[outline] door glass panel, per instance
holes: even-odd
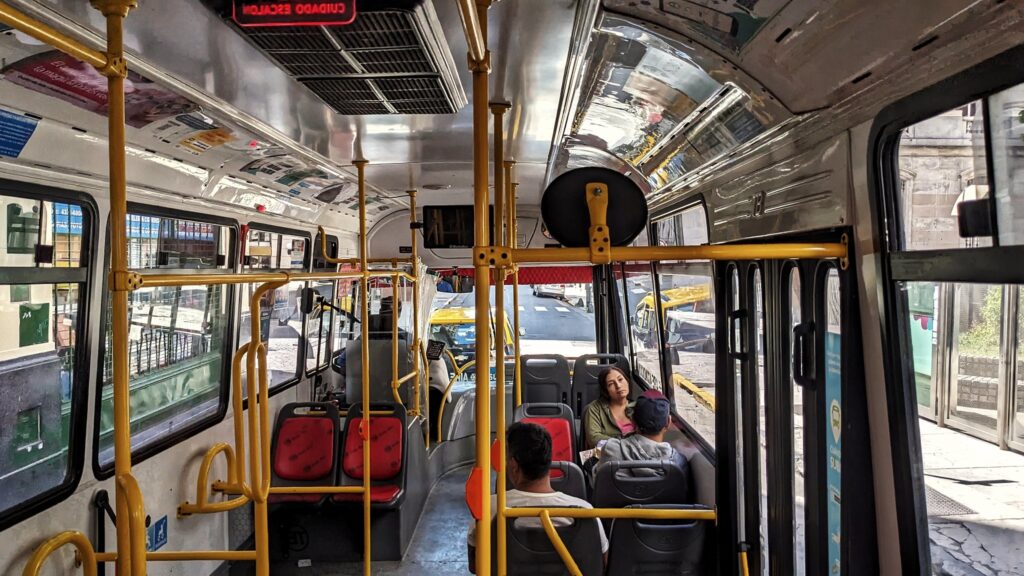
[[[735,357],[732,362],[733,376],[735,435],[735,451],[734,455],[737,479],[737,526],[739,534],[746,534],[745,512],[746,508],[744,462],[744,444],[743,391],[742,387],[743,381],[742,361]],[[734,266],[730,272],[730,312],[735,312],[741,308],[739,275],[737,270]],[[742,331],[740,322],[734,322],[730,319],[730,330],[733,330],[732,341],[736,347],[742,347]],[[729,352],[739,352],[739,350],[732,350]]]
[[[1024,84],[990,96],[989,102],[992,149],[992,161],[994,176],[997,222],[1000,245],[1024,244]]]
[[[825,374],[825,422],[827,477],[826,505],[828,536],[828,564],[830,574],[841,574],[841,511],[841,468],[842,446],[841,442],[842,422],[842,358],[841,354],[842,332],[841,295],[839,277],[836,269],[832,268],[828,273],[826,289],[826,332],[824,336]]]
[[[921,282],[908,285],[907,295],[910,320],[909,331],[913,352],[913,365],[919,415],[935,417],[936,386],[938,375],[937,356],[937,344],[935,325],[939,317],[941,293],[939,283]]]
[[[950,423],[994,440],[997,423],[1000,351],[1000,339],[1003,315],[1003,287],[996,285],[970,284],[957,284],[954,291],[953,325],[957,328],[954,337],[954,353],[951,359],[952,364],[949,401],[949,419]]]
[[[1017,444],[1019,449],[1024,449],[1021,445],[1024,441],[1024,358],[1022,358],[1022,347],[1024,347],[1024,326],[1021,326],[1021,319],[1024,314],[1024,290],[1020,290],[1018,301],[1018,327],[1016,353],[1016,380],[1013,392],[1013,399],[1012,410],[1013,418],[1010,429],[1011,433],[1011,443]]]
[[[903,246],[905,250],[928,250],[990,246],[991,238],[959,238],[958,216],[960,204],[989,197],[989,181],[987,171],[984,131],[985,120],[982,101],[978,100],[922,121],[906,128],[901,135],[898,154],[899,183],[898,198]]]
[[[792,378],[791,382],[792,406],[792,444],[793,456],[791,472],[793,487],[793,537],[794,541],[793,572],[794,576],[803,576],[805,572],[806,543],[805,530],[804,448],[803,439],[803,390]],[[790,321],[791,325],[789,332],[791,354],[794,353],[796,343],[793,334],[793,329],[802,322],[801,304],[802,300],[800,275],[799,268],[792,267],[789,274]],[[789,364],[792,366],[792,356]]]
[[[755,269],[754,278],[754,318],[756,355],[755,355],[757,375],[758,430],[758,464],[760,493],[759,518],[760,562],[762,574],[769,574],[768,494],[767,454],[766,399],[764,327],[764,316],[762,300],[762,285],[760,271]]]
[[[714,446],[715,426],[715,322],[712,263],[708,262],[659,263],[658,268],[662,310],[670,363],[672,368],[672,384],[675,388],[675,407],[678,415],[684,420],[710,444]]]

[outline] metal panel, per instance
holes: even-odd
[[[769,163],[764,167],[745,174],[736,174],[704,194],[710,221],[709,237],[712,242],[723,242],[745,238],[763,237],[784,232],[808,231],[842,225],[847,221],[848,191],[847,165],[849,156],[848,141],[846,133],[808,150]]]

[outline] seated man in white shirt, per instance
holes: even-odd
[[[602,447],[600,459],[594,470],[599,469],[604,463],[612,461],[654,461],[671,460],[680,464],[684,463],[683,457],[668,443],[664,441],[664,437],[670,426],[670,402],[662,393],[654,390],[647,390],[635,402],[632,416],[637,432],[624,438],[608,440]],[[663,471],[647,468],[633,468],[629,471],[635,476],[654,476],[663,474]]]
[[[513,488],[506,491],[507,507],[567,507],[592,508],[590,502],[553,490],[550,481],[550,468],[552,453],[552,442],[549,433],[540,425],[518,422],[511,425],[507,430],[506,469]],[[468,536],[469,571],[475,575],[475,522],[470,525]],[[598,523],[602,552],[607,560],[608,542],[599,520],[579,519],[583,522],[592,521]],[[539,518],[523,518],[516,521],[518,526],[541,526]],[[572,524],[572,519],[552,517],[552,523],[556,526],[566,526]],[[494,515],[497,504],[496,496],[492,496],[491,509]]]

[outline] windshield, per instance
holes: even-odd
[[[443,342],[449,347],[465,347],[474,345],[476,340],[476,329],[475,324],[468,323],[466,324],[435,324],[431,326],[431,338]]]

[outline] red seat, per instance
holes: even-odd
[[[524,403],[516,409],[514,420],[520,422],[537,424],[545,428],[551,437],[552,441],[552,463],[561,461],[574,463],[578,465],[574,423],[572,410],[569,406],[559,403]],[[556,478],[561,477],[561,470],[552,470],[551,477]]]
[[[371,501],[380,506],[396,506],[404,494],[406,447],[406,415],[403,407],[394,405],[378,406],[374,405],[373,411],[391,411],[389,415],[371,416],[369,423]],[[338,486],[362,486],[364,473],[363,460],[363,441],[359,431],[363,421],[360,405],[353,405],[350,409],[345,428],[342,463]],[[362,502],[362,494],[337,494],[331,499],[336,502]]]
[[[336,473],[336,442],[340,425],[337,410],[332,404],[310,403],[292,403],[282,408],[279,414],[272,444],[272,486],[332,486]],[[316,504],[324,498],[322,494],[272,494],[269,498],[270,503],[299,502]]]

